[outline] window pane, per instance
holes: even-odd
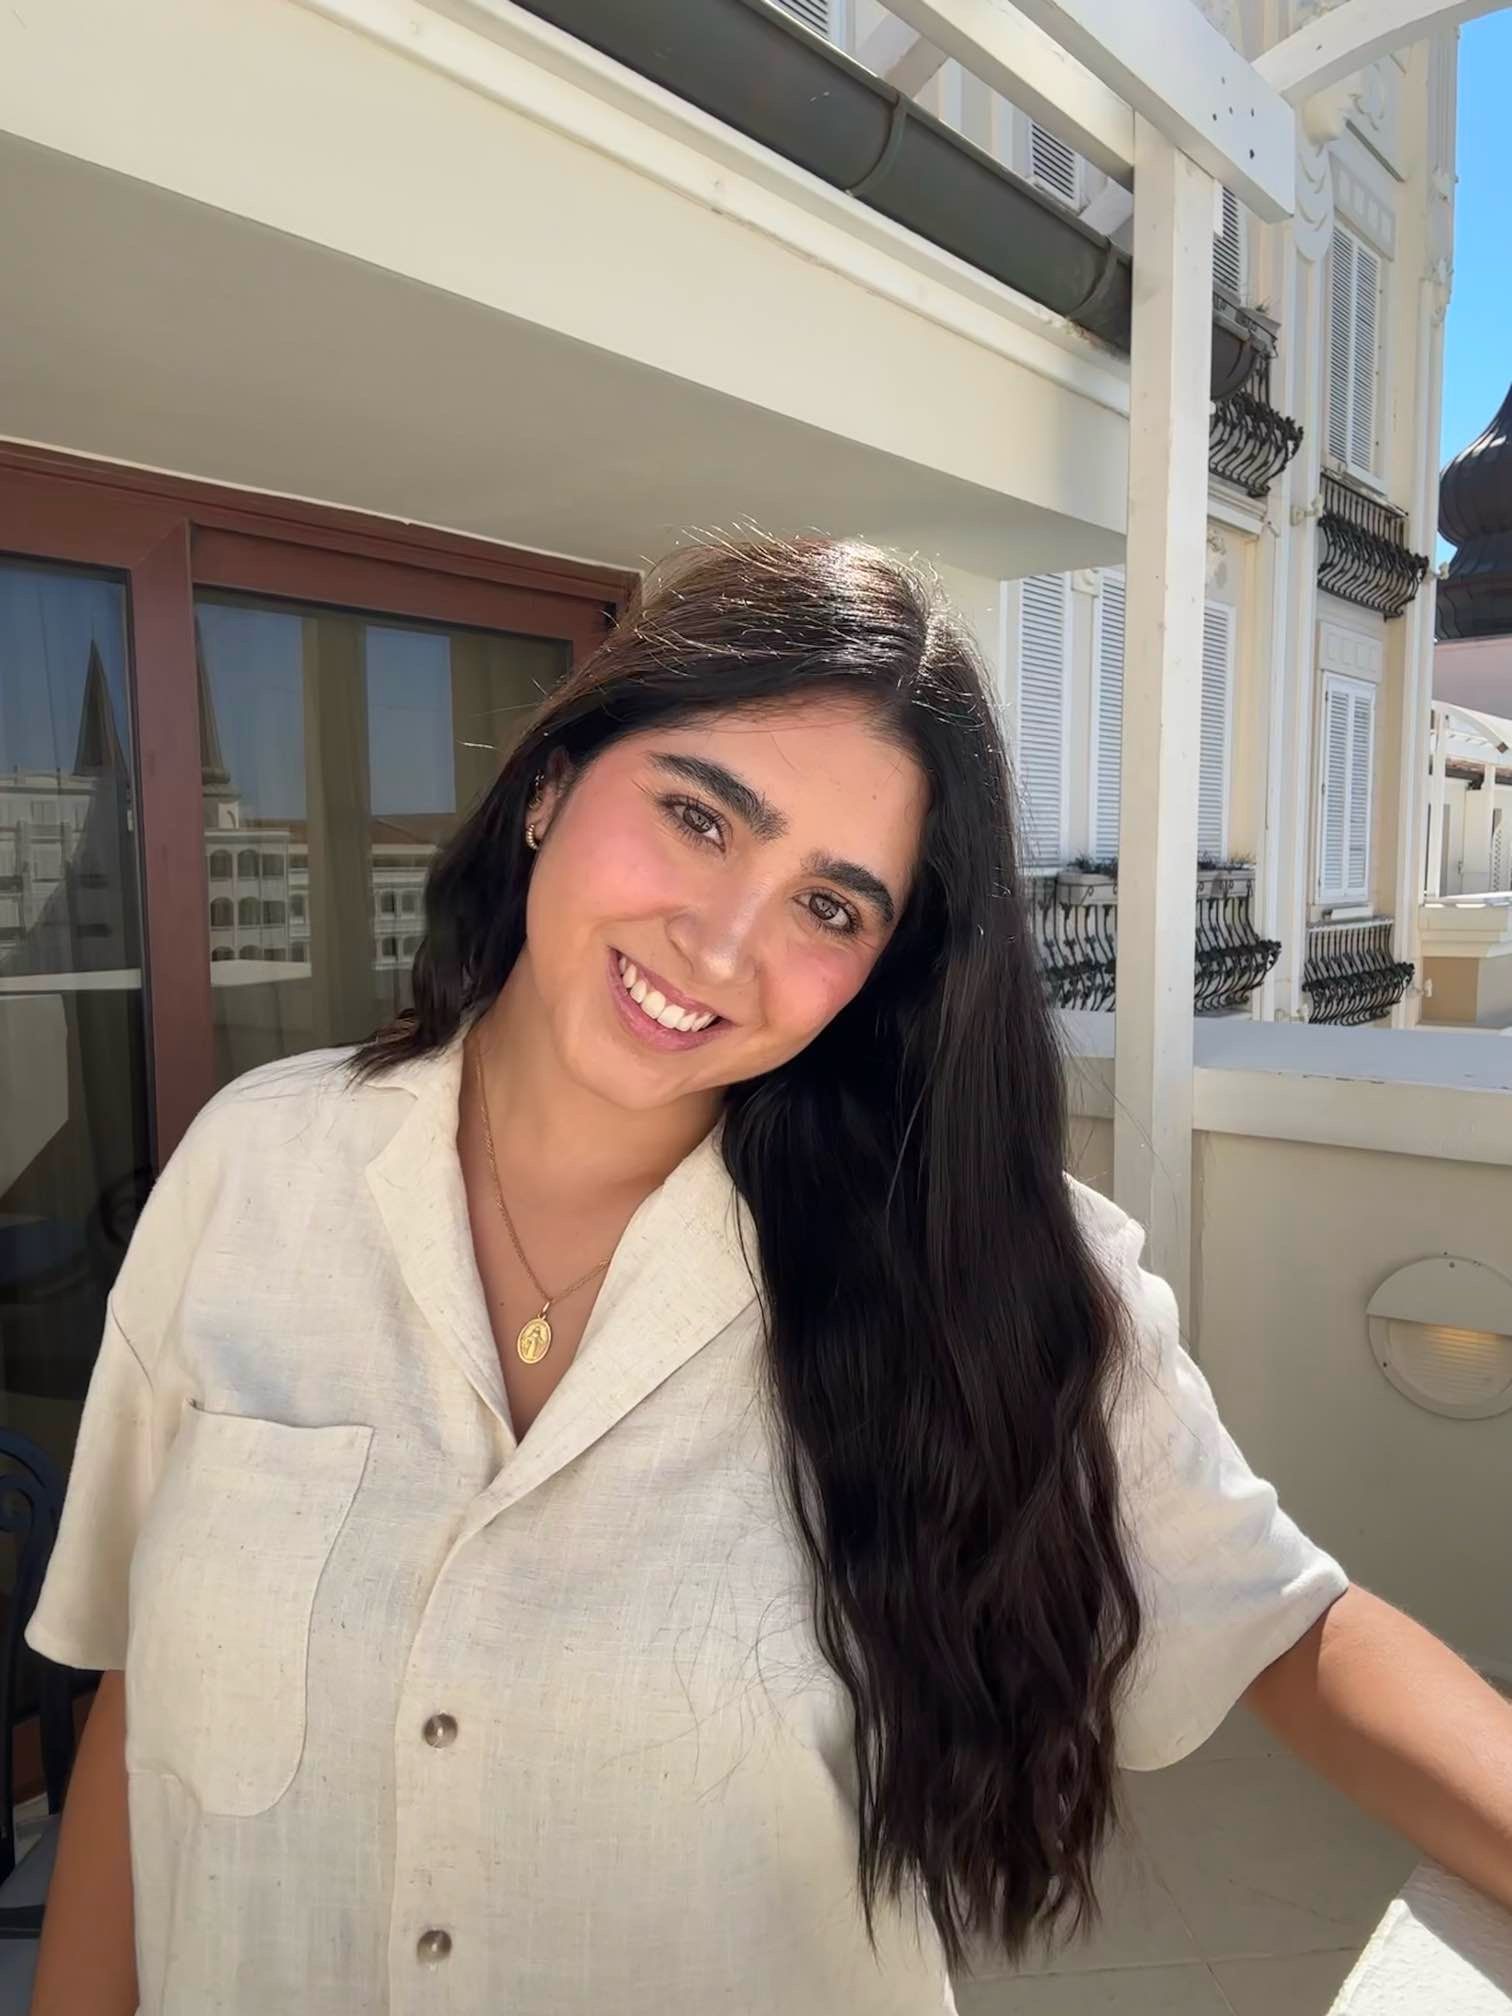
[[[396,933],[397,918],[421,918],[424,880],[434,854],[491,783],[519,728],[571,661],[566,641],[459,630],[207,590],[195,598],[202,676],[205,849],[210,864],[235,853],[234,922],[212,872],[211,957],[219,1081],[300,1049],[358,1042],[409,1004],[415,936]]]
[[[125,589],[113,578],[85,571],[0,560],[0,1156],[0,1419],[40,1445],[66,1470],[104,1318],[105,1301],[150,1179],[141,968],[141,937]]]

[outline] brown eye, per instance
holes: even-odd
[[[718,814],[698,801],[682,797],[670,797],[660,801],[663,811],[675,828],[689,838],[701,844],[719,845],[723,835],[723,822]]]
[[[852,935],[861,928],[857,914],[850,906],[828,892],[816,891],[811,894],[806,905],[810,914],[824,930],[840,936]]]

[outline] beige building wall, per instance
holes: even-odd
[[[1512,1550],[1512,1415],[1457,1420],[1424,1410],[1389,1383],[1373,1357],[1365,1312],[1372,1294],[1398,1267],[1439,1252],[1463,1256],[1506,1271],[1512,1208],[1512,1094],[1487,1090],[1478,1116],[1483,1142],[1496,1128],[1509,1145],[1472,1161],[1207,1129],[1194,1141],[1194,1323],[1188,1337],[1228,1429],[1255,1469],[1274,1483],[1284,1507],[1361,1583],[1411,1613],[1484,1671],[1512,1680],[1512,1607],[1506,1600]],[[1076,1112],[1069,1123],[1074,1173],[1104,1192],[1111,1185],[1111,1121]],[[1350,1093],[1320,1079],[1319,1103],[1337,1105]]]

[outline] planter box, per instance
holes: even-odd
[[[1056,876],[1056,898],[1066,906],[1083,906],[1096,905],[1117,906],[1117,877],[1106,874],[1075,870],[1063,870]]]
[[[1196,891],[1198,898],[1237,898],[1251,896],[1254,879],[1254,869],[1250,866],[1205,870],[1198,870],[1196,878]]]

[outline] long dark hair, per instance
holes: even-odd
[[[859,697],[923,768],[931,794],[915,884],[893,938],[857,998],[788,1064],[725,1092],[724,1157],[758,1232],[770,1404],[788,1503],[812,1568],[817,1636],[852,1705],[859,1808],[859,1891],[869,1932],[877,1899],[922,1890],[952,1965],[981,1937],[1015,1952],[1067,1922],[1073,1936],[1097,1921],[1094,1863],[1118,1816],[1113,1706],[1140,1637],[1140,1605],[1123,1547],[1109,1412],[1128,1352],[1119,1297],[1082,1238],[1065,1177],[1061,1064],[1019,885],[1007,762],[975,644],[927,569],[862,542],[756,535],[686,546],[643,582],[612,634],[543,701],[485,798],[433,865],[411,1014],[357,1053],[361,1074],[437,1049],[500,991],[522,946],[529,862],[522,836],[534,780],[565,756],[577,772],[621,736],[740,706],[770,706],[831,691]]]

